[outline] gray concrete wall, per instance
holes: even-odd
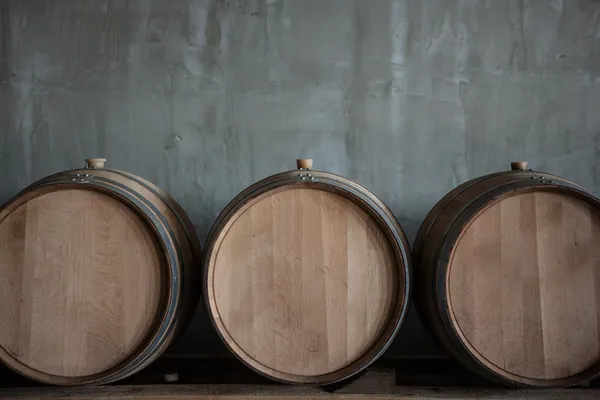
[[[588,0],[250,0],[246,1],[210,0],[0,0],[0,155],[0,201],[39,178],[57,171],[82,166],[84,157],[106,156],[110,167],[127,170],[151,180],[168,190],[188,210],[202,238],[223,206],[239,191],[262,177],[294,167],[295,157],[314,157],[315,167],[356,179],[371,189],[391,207],[412,240],[427,211],[444,193],[472,177],[507,168],[510,160],[527,159],[532,167],[568,177],[600,193],[600,1]],[[218,342],[200,311],[176,351],[204,352]],[[395,347],[396,352],[436,353],[412,314]]]

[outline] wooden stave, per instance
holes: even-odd
[[[428,236],[431,229],[439,215],[443,213],[446,208],[453,200],[459,196],[466,190],[486,180],[500,176],[513,175],[517,175],[521,176],[525,173],[527,177],[535,176],[554,181],[565,181],[580,187],[580,186],[559,176],[532,170],[530,169],[526,171],[521,170],[511,171],[504,171],[490,174],[475,178],[465,182],[453,189],[441,198],[428,213],[420,227],[413,243],[413,256],[415,265],[419,265],[420,260],[416,258],[420,256],[424,243]]]
[[[197,303],[197,297],[192,295],[197,287],[196,283],[198,275],[195,271],[195,260],[190,260],[190,263],[180,262],[183,269],[178,272],[180,284],[182,285],[182,294],[180,297],[181,304],[177,307],[177,311],[183,311],[175,315],[176,319],[174,320],[172,330],[159,345],[148,350],[148,354],[144,356],[144,361],[123,369],[119,371],[119,376],[108,380],[103,380],[99,383],[108,383],[117,380],[123,379],[139,371],[148,365],[162,354],[175,338],[185,327],[191,319]],[[67,171],[64,173],[59,173],[43,180],[48,181],[57,176],[77,177],[77,173],[92,173],[95,181],[110,180],[115,184],[111,179],[104,177],[99,174],[108,173],[110,177],[116,174],[122,176],[128,179],[133,175],[114,170],[90,168],[82,170]],[[167,218],[162,218],[170,233],[170,237],[175,238],[174,230],[184,228],[168,222]],[[141,178],[135,177],[146,182],[137,182],[146,189],[153,191],[146,183],[150,183]],[[179,215],[178,216],[168,203],[165,201],[178,221],[183,225]],[[194,273],[192,279],[185,279],[187,270]],[[138,194],[138,198],[148,200],[146,195]],[[164,201],[160,193],[154,193],[159,199]],[[156,215],[163,216],[159,210],[155,210]],[[178,252],[185,247],[177,246]],[[180,255],[180,260],[185,260],[186,257]],[[195,253],[187,254],[188,259]]]
[[[577,185],[559,176],[528,169],[529,170],[511,170],[488,174],[465,182],[455,188],[442,197],[427,214],[418,231],[413,244],[413,260],[415,264],[414,272],[415,280],[415,289],[413,300],[421,321],[428,332],[434,333],[434,339],[446,349],[450,346],[444,343],[444,335],[439,333],[435,322],[432,318],[433,314],[430,312],[432,308],[431,298],[428,294],[436,289],[429,286],[433,283],[432,268],[435,258],[423,261],[423,254],[433,256],[435,247],[432,243],[435,239],[440,241],[443,237],[438,236],[432,239],[431,231],[438,221],[439,217],[446,212],[447,208],[452,205],[455,200],[469,190],[477,190],[480,184],[485,184],[491,180],[541,178],[556,181],[568,182],[573,185]]]
[[[162,220],[165,225],[177,253],[180,261],[177,265],[179,268],[176,278],[179,282],[181,294],[179,297],[179,302],[176,308],[173,323],[168,328],[161,340],[154,346],[147,347],[140,361],[120,370],[118,375],[110,380],[106,379],[98,383],[108,383],[123,379],[138,372],[150,364],[160,356],[169,346],[189,321],[193,313],[195,304],[190,305],[188,300],[192,298],[189,293],[195,287],[186,285],[187,280],[193,283],[193,279],[185,280],[185,272],[187,264],[185,260],[190,258],[191,254],[182,255],[182,251],[185,247],[181,247],[181,241],[176,240],[177,236],[174,231],[178,228],[176,225],[169,223],[166,217],[158,210],[154,207],[149,207],[155,211],[156,216]],[[148,200],[146,196],[138,194],[139,199]],[[99,177],[93,179],[102,179]]]
[[[108,179],[96,178],[86,183],[76,182],[77,176],[67,171],[38,181],[21,191],[0,209],[0,217],[7,208],[19,205],[22,198],[33,191],[49,188],[55,189],[88,187],[115,198],[126,204],[145,221],[163,250],[167,255],[165,261],[168,271],[169,289],[167,294],[168,300],[165,306],[166,311],[157,315],[160,322],[142,345],[132,351],[131,355],[123,362],[103,372],[87,376],[75,377],[67,377],[43,373],[21,363],[9,354],[4,349],[0,348],[0,359],[10,368],[16,372],[35,380],[51,384],[68,386],[73,385],[104,384],[113,382],[134,374],[148,365],[158,357],[167,348],[181,328],[182,323],[177,312],[181,309],[182,296],[181,263],[182,257],[174,239],[175,235],[166,220],[148,200],[125,186],[114,182]]]
[[[120,176],[133,181],[143,187],[167,205],[178,221],[188,240],[195,258],[195,263],[201,261],[202,246],[193,223],[187,214],[178,202],[169,194],[153,183],[143,178],[128,172],[114,169],[85,167],[80,169],[75,169],[61,172],[50,175],[32,184],[28,188],[32,186],[60,176],[66,175],[76,177],[80,174],[89,174],[93,176],[98,176],[98,172],[103,173]]]
[[[23,365],[17,360],[15,360],[18,365],[15,368],[10,361],[10,356],[8,363],[5,357],[3,357],[6,364],[17,372],[29,377],[29,378],[43,382],[53,384],[68,385],[92,383],[96,383],[105,378],[102,374],[97,374],[91,375],[87,378],[71,377],[66,377],[42,373]],[[23,195],[27,195],[32,190],[41,189],[47,186],[53,186],[54,182],[48,185],[40,185],[36,188],[32,188],[31,190],[25,190],[21,192],[17,199],[18,201]],[[54,185],[72,185],[70,186],[63,186],[63,188],[77,188],[73,182],[67,181],[60,181]],[[106,191],[105,191],[102,193],[111,193]],[[116,372],[111,369],[110,369],[111,372]],[[11,201],[8,205],[12,205]]]
[[[554,379],[538,379],[519,376],[503,370],[504,374],[499,373],[487,365],[467,348],[454,326],[446,290],[447,270],[452,252],[462,231],[473,216],[500,197],[510,192],[539,191],[561,191],[578,198],[600,209],[600,200],[579,185],[564,178],[549,174],[530,171],[511,171],[492,174],[467,182],[445,196],[446,203],[437,209],[438,213],[426,216],[430,225],[426,235],[422,239],[423,246],[419,258],[421,262],[417,267],[418,290],[415,294],[415,303],[421,318],[434,337],[450,354],[473,372],[499,384],[524,388],[544,388],[573,386],[600,376],[600,362],[584,371],[564,378]],[[452,215],[452,223],[444,224],[446,230],[434,229],[435,221],[453,201],[470,188],[474,191],[491,179],[504,180],[505,184],[500,184],[475,196],[470,196],[472,201],[459,212]]]
[[[168,234],[168,238],[172,241],[171,245],[177,255],[179,261],[176,265],[177,269],[177,274],[172,278],[178,282],[179,296],[172,311],[166,314],[173,313],[173,320],[168,325],[164,320],[160,326],[157,326],[156,331],[163,333],[159,335],[153,333],[151,340],[156,344],[140,347],[140,355],[121,368],[112,376],[108,376],[103,379],[95,381],[94,384],[104,384],[123,379],[139,371],[147,366],[160,356],[172,342],[182,327],[183,323],[180,313],[184,306],[186,297],[183,275],[184,258],[181,249],[171,226],[161,212],[151,205],[149,208],[154,212],[155,216],[161,220]],[[138,194],[138,199],[149,201],[146,197]],[[110,182],[115,185],[122,186],[112,182]]]
[[[361,373],[381,356],[390,345],[398,332],[408,311],[412,289],[412,259],[408,242],[400,225],[388,207],[365,187],[356,182],[331,173],[313,170],[291,170],[270,176],[250,186],[238,194],[224,209],[217,218],[208,235],[203,256],[203,293],[209,319],[223,343],[244,365],[263,376],[281,383],[323,386],[339,382]],[[264,371],[254,365],[259,363],[250,363],[239,355],[244,351],[233,348],[223,334],[224,327],[219,326],[214,315],[210,293],[210,273],[213,250],[222,230],[233,215],[248,202],[262,194],[281,187],[295,185],[314,185],[322,190],[326,190],[338,194],[354,202],[378,222],[395,251],[396,260],[401,261],[403,267],[398,274],[402,284],[398,284],[398,296],[394,313],[395,317],[390,321],[391,331],[387,328],[382,337],[388,336],[381,345],[379,340],[365,355],[346,367],[328,374],[308,378],[295,375],[302,380],[292,379],[285,377],[292,374],[284,374],[267,367],[271,371]],[[365,209],[364,205],[359,203],[360,196],[367,197],[373,209]],[[382,217],[389,225],[382,225],[376,217]],[[339,373],[358,364],[350,373]],[[348,191],[344,191],[339,187],[345,187]],[[314,181],[308,180],[312,176]],[[377,216],[377,212],[382,214]],[[393,239],[388,235],[393,235]]]
[[[564,378],[552,379],[540,379],[523,377],[509,372],[505,372],[506,375],[491,371],[499,368],[486,366],[485,362],[473,356],[471,352],[465,352],[469,357],[465,362],[476,368],[491,379],[507,385],[521,387],[561,387],[572,386],[588,380],[592,379],[600,374],[600,362],[584,371]],[[600,209],[600,202],[594,196],[587,192],[580,190],[576,185],[562,184],[558,184],[559,188],[551,185],[536,188],[540,190],[555,192],[567,193],[596,206]],[[454,337],[458,337],[458,333],[454,327],[451,317],[449,307],[442,308],[442,302],[447,305],[447,300],[438,299],[439,301],[438,307],[443,311],[442,320],[446,329],[450,329]],[[530,187],[525,184],[515,188],[521,193],[528,190],[534,191]],[[439,270],[436,279],[441,279],[446,275],[446,271]],[[446,246],[441,249],[441,254],[445,254],[449,249],[450,244],[446,241]],[[465,350],[461,345],[461,353]],[[442,286],[441,284],[438,289],[441,290]]]
[[[202,286],[200,269],[202,260],[203,248],[193,223],[181,205],[169,194],[153,183],[143,178],[128,172],[114,169],[108,169],[104,168],[103,170],[126,177],[134,181],[143,186],[159,198],[167,205],[178,221],[187,239],[189,248],[192,254],[190,262],[184,264],[184,272],[182,280],[184,291],[183,300],[184,304],[182,307],[184,311],[180,331],[184,331],[189,325],[196,311],[198,304],[202,297],[200,288]],[[99,170],[95,168],[87,168],[83,171],[90,169]]]
[[[29,368],[24,370],[18,369],[17,371],[31,378],[44,382],[52,384],[70,385],[89,384],[100,384],[112,382],[119,379],[122,379],[127,367],[137,365],[129,360],[104,372],[84,377],[66,377],[40,373]],[[78,187],[70,179],[49,182],[43,185],[37,185],[36,188],[47,186],[64,185],[69,185],[62,187],[76,188]],[[138,348],[135,353],[135,357],[140,358],[147,357],[147,354],[141,351],[146,349]],[[177,294],[176,301],[171,301],[171,304],[178,304],[180,297],[179,290],[176,286]],[[167,329],[168,334],[175,325],[173,322],[166,324]],[[105,194],[113,194],[114,188],[102,192]],[[138,213],[141,217],[146,219],[147,215],[143,213]],[[160,341],[164,341],[164,337],[155,335],[153,336],[158,337]],[[87,186],[95,186],[102,183],[98,181],[93,184]],[[171,265],[178,265],[178,262],[171,262]],[[160,331],[161,326],[156,329]],[[161,245],[164,243],[158,240]],[[22,191],[26,193],[29,191]]]
[[[413,297],[413,301],[418,312],[420,321],[429,333],[433,333],[434,339],[443,347],[447,348],[447,346],[443,341],[443,337],[437,333],[435,324],[431,319],[431,313],[423,311],[429,307],[428,300],[430,299],[424,295],[427,289],[427,285],[431,280],[430,274],[421,266],[421,256],[423,247],[431,229],[438,217],[451,202],[460,194],[465,190],[487,178],[499,175],[510,173],[510,171],[491,174],[470,180],[461,184],[449,192],[440,199],[427,214],[418,231],[413,243],[413,253],[415,285],[415,291]]]
[[[97,172],[106,172],[122,176],[131,180],[143,186],[163,201],[171,210],[178,220],[188,239],[193,252],[196,258],[201,259],[200,255],[202,254],[202,246],[193,223],[185,211],[177,201],[168,193],[150,181],[129,172],[107,168],[98,168],[86,167],[84,168],[65,171],[71,174],[92,173],[93,176]]]
[[[140,197],[154,196],[168,207],[165,210],[171,213],[173,218],[167,218],[167,223],[179,238],[185,236],[187,240],[178,240],[180,247],[184,254],[182,280],[183,286],[183,303],[182,307],[184,311],[183,320],[179,329],[183,331],[190,323],[201,297],[201,293],[198,289],[201,285],[201,275],[198,270],[201,264],[202,247],[194,226],[188,215],[174,198],[153,183],[143,178],[128,172],[114,169],[86,167],[84,168],[65,171],[48,176],[30,186],[63,176],[76,177],[88,174],[95,178],[116,179],[121,182],[128,180],[140,185],[146,193],[142,193]],[[175,223],[171,223],[169,219],[173,219]]]
[[[477,373],[482,373],[477,366],[470,365],[470,354],[462,349],[460,345],[457,346],[456,341],[451,340],[446,330],[444,329],[445,325],[439,323],[442,319],[441,313],[448,307],[444,300],[438,296],[441,290],[438,284],[438,280],[443,275],[439,271],[439,248],[443,243],[445,237],[452,224],[441,224],[447,229],[444,231],[437,230],[437,236],[427,238],[424,249],[425,255],[421,258],[422,262],[419,267],[420,273],[420,281],[419,283],[421,291],[415,296],[420,300],[415,302],[419,308],[419,312],[422,318],[430,329],[437,341],[456,358],[460,360]],[[507,173],[493,174],[482,179],[478,179],[478,183],[482,183],[493,178],[497,180],[519,180],[519,176],[511,172]],[[494,375],[485,374],[487,378],[505,384],[507,382]],[[477,191],[477,185],[472,185],[472,190]],[[447,204],[452,206],[452,201]],[[472,196],[477,200],[478,196]],[[433,228],[431,231],[436,232]],[[464,208],[461,212],[465,212]]]

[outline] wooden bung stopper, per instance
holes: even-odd
[[[515,162],[511,162],[511,170],[526,170],[528,166],[528,163],[525,161],[517,161]]]
[[[86,164],[86,168],[103,168],[107,159],[105,158],[89,158],[85,160]]]
[[[300,169],[312,169],[313,163],[313,159],[297,159],[297,168]]]

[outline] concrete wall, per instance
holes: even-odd
[[[600,1],[588,0],[283,0],[101,0],[0,0],[0,155],[0,201],[39,178],[57,171],[82,166],[84,157],[106,156],[111,167],[130,171],[158,183],[183,204],[203,238],[218,213],[235,194],[262,177],[294,167],[295,157],[314,157],[315,167],[356,179],[370,188],[390,206],[412,240],[427,211],[442,195],[463,181],[489,172],[506,169],[510,160],[527,159],[532,167],[568,177],[600,193]],[[222,349],[200,311],[176,351],[202,352]],[[398,352],[435,353],[413,314],[393,349]]]

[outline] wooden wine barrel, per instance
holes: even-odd
[[[162,353],[189,319],[198,299],[200,274],[196,270],[201,259],[199,242],[191,222],[175,201],[150,182],[125,172],[103,168],[105,159],[87,159],[87,168],[58,173],[32,184],[0,209],[0,360],[14,370],[34,380],[58,385],[99,384],[113,382],[141,370]]]
[[[560,177],[527,169],[527,162],[512,163],[512,171],[488,175],[465,183],[447,194],[432,210],[426,218],[416,238],[413,253],[417,264],[415,302],[422,318],[439,342],[455,357],[476,373],[506,385],[530,387],[570,386],[590,379],[600,374],[600,200],[580,186]]]
[[[406,314],[410,289],[410,254],[405,235],[390,210],[363,186],[334,174],[312,170],[312,160],[298,160],[299,169],[271,176],[251,186],[238,195],[219,216],[210,233],[204,259],[205,283],[205,299],[211,319],[224,342],[239,359],[256,371],[272,379],[297,384],[326,385],[348,378],[364,369],[382,354],[395,336]]]

